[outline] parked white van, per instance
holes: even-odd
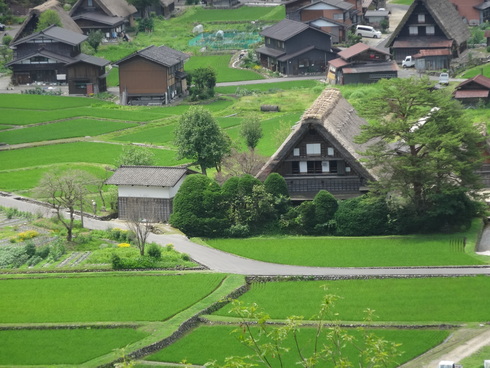
[[[356,34],[360,36],[365,37],[380,38],[381,36],[381,32],[377,30],[370,26],[362,25],[357,25],[356,28]]]

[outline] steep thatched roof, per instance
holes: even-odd
[[[260,180],[264,180],[270,173],[274,172],[283,159],[288,155],[309,129],[314,128],[322,136],[339,152],[349,165],[361,176],[369,180],[375,180],[376,175],[370,170],[360,163],[362,157],[360,153],[367,149],[368,144],[358,144],[354,142],[356,136],[360,134],[362,125],[367,124],[365,120],[358,116],[355,110],[346,99],[343,98],[339,90],[334,88],[327,88],[322,93],[315,101],[311,107],[305,111],[300,122],[296,124],[291,133],[279,148],[263,167],[259,172],[257,176]]]
[[[134,6],[129,4],[126,0],[94,0],[99,7],[107,16],[116,17],[121,17],[125,18],[137,12],[137,10]],[[70,12],[71,15],[75,14],[80,6],[84,0],[78,0],[73,6]]]
[[[38,19],[41,14],[47,10],[51,10],[55,11],[58,15],[60,19],[62,28],[78,33],[83,34],[81,29],[71,17],[68,12],[65,11],[59,3],[58,0],[49,0],[44,3],[31,9],[30,11],[13,40],[14,42],[21,38],[25,37],[33,33],[37,25]]]
[[[467,25],[465,24],[460,15],[453,5],[449,0],[414,0],[407,12],[402,19],[395,30],[389,38],[386,44],[386,47],[391,47],[408,20],[416,8],[421,4],[427,9],[428,13],[432,16],[447,38],[454,40],[459,45],[468,40],[471,35]]]

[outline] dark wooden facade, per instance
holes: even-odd
[[[401,62],[407,56],[411,56],[428,51],[433,57],[439,52],[452,58],[458,57],[467,47],[467,41],[470,37],[470,33],[468,27],[449,0],[414,0],[408,11],[386,43],[386,46],[390,48],[392,54],[397,62]]]
[[[119,68],[119,85],[121,100],[122,104],[136,104],[140,105],[155,104],[164,104],[168,103],[173,99],[186,93],[187,89],[186,75],[184,71],[184,61],[189,57],[178,51],[163,46],[159,47],[150,46],[131,55],[115,63]]]
[[[70,65],[67,68],[67,80],[69,88],[69,94],[95,94],[107,91],[105,72],[105,66],[97,65],[81,61]]]
[[[149,198],[127,197],[118,197],[118,218],[122,220],[139,220],[144,219],[152,223],[160,222],[164,223],[168,221],[173,210],[173,198]]]
[[[284,20],[261,33],[264,37],[265,45],[257,49],[258,58],[262,66],[273,71],[286,75],[300,75],[310,73],[319,73],[324,72],[328,61],[336,57],[335,53],[331,49],[331,36],[328,34],[318,29],[302,23],[288,20]]]

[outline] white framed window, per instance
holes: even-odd
[[[320,155],[321,153],[321,144],[319,143],[312,143],[306,145],[306,151],[307,155]]]
[[[432,24],[432,26],[426,26],[426,34],[429,35],[434,35],[435,33],[435,28]]]
[[[409,26],[409,34],[412,35],[418,35],[418,27],[416,26]]]
[[[322,172],[329,172],[330,170],[329,165],[329,161],[322,161]]]
[[[330,156],[334,156],[334,148],[332,147],[328,147],[327,150],[327,155]]]
[[[293,151],[293,156],[300,156],[300,148],[294,148]]]
[[[418,23],[425,23],[425,14],[418,14]]]
[[[348,166],[345,167],[345,172],[348,173],[352,172],[351,171],[351,168]]]
[[[300,161],[299,164],[299,169],[300,173],[307,173],[307,162],[305,161]]]

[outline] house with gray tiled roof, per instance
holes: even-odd
[[[331,47],[331,35],[319,29],[304,23],[287,19],[285,19],[263,30],[261,34],[264,38],[265,44],[256,50],[258,58],[262,66],[273,71],[286,75],[300,75],[308,73],[317,73],[324,72],[328,61],[336,57],[335,53]]]
[[[51,26],[41,31],[34,33],[26,37],[14,41],[11,45],[14,51],[14,56],[12,61],[6,64],[13,72],[12,79],[13,84],[29,84],[37,82],[52,84],[65,83],[69,85],[69,94],[88,94],[106,91],[105,66],[109,64],[107,60],[81,53],[81,43],[87,39],[85,35],[55,26]]]
[[[139,166],[121,166],[115,172],[112,177],[107,180],[106,184],[118,186],[118,215],[119,219],[128,220],[134,219],[141,220],[145,219],[151,222],[167,222],[173,209],[173,199],[187,175],[195,173],[185,167],[140,166]]]
[[[482,23],[490,21],[490,0],[450,0],[455,7],[458,12],[462,17],[465,22],[470,25],[478,25]]]
[[[392,54],[397,62],[401,62],[407,56],[417,56],[427,60],[423,69],[430,70],[448,68],[451,59],[458,57],[467,47],[467,42],[470,37],[470,31],[453,5],[449,0],[415,0],[395,30],[386,42],[386,47],[390,48]]]
[[[121,104],[136,105],[141,105],[156,104],[160,105],[168,103],[175,98],[183,95],[187,93],[187,87],[186,74],[184,70],[184,63],[190,56],[177,50],[164,46],[157,47],[152,45],[136,52],[114,63],[114,65],[119,67],[119,80],[120,98]]]

